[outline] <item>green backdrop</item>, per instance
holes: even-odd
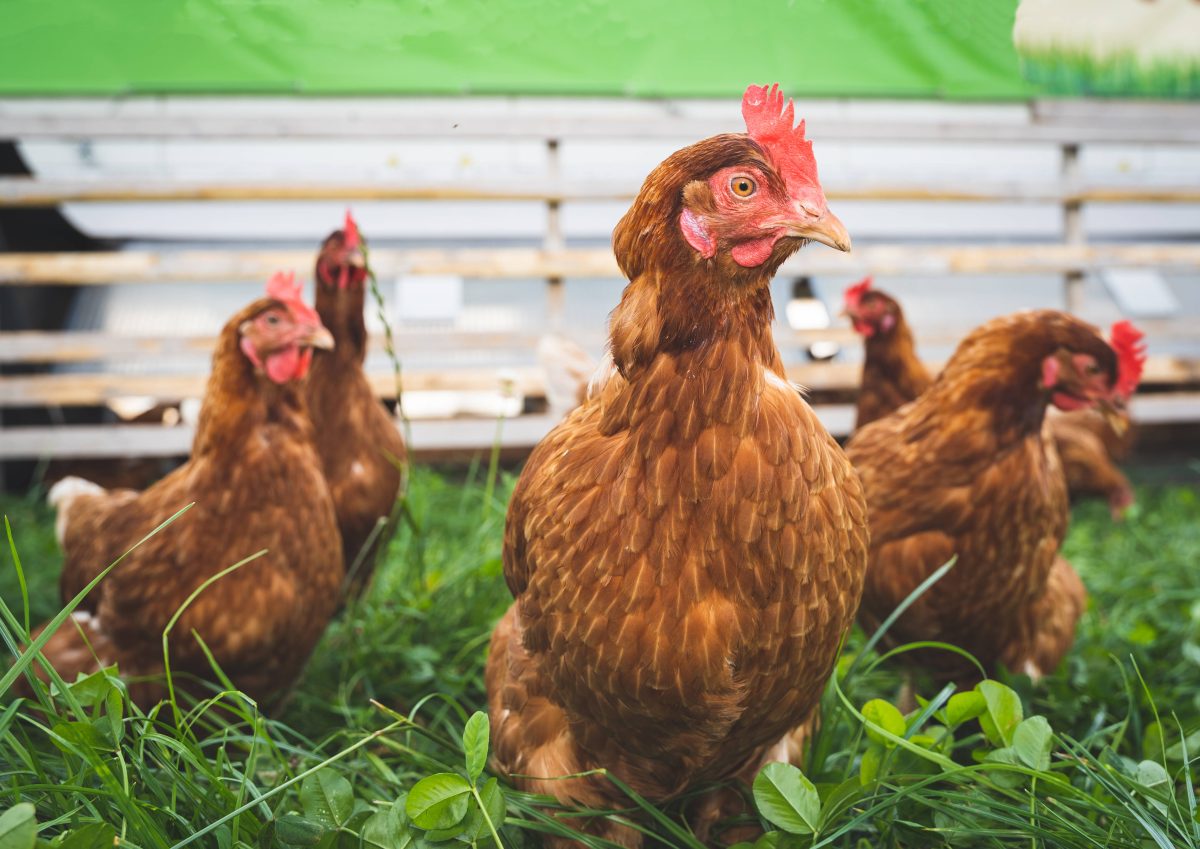
[[[559,0],[550,3],[513,0],[37,0],[4,0],[0,7],[0,94],[239,93],[371,94],[503,93],[668,96],[725,96],[739,94],[747,83],[779,81],[794,96],[883,96],[985,99],[1024,97],[1033,91],[1021,75],[1011,36],[1016,0],[742,0],[735,2],[620,0]]]

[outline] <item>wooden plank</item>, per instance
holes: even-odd
[[[253,138],[257,139],[346,138],[418,139],[423,138],[583,139],[674,138],[692,140],[740,129],[734,100],[704,102],[591,99],[583,104],[552,98],[357,99],[353,98],[289,99],[150,97],[78,99],[0,99],[0,137],[69,139],[106,138]],[[854,102],[799,104],[799,114],[808,116],[810,137],[819,141],[851,140],[1003,142],[1200,144],[1200,110],[1193,104],[1155,104],[1137,109],[1137,120],[1114,120],[1109,102],[1067,110],[1053,102],[1015,105],[983,111],[968,105],[944,107],[930,119],[908,110],[894,121],[856,117]]]
[[[83,202],[233,201],[498,201],[587,202],[632,200],[639,188],[639,183],[574,183],[523,181],[518,184],[421,184],[370,182],[362,183],[186,182],[98,180],[78,181],[49,181],[18,177],[0,178],[0,207],[33,207]],[[1008,183],[960,185],[920,184],[832,184],[825,189],[830,200],[878,201],[1101,203],[1200,203],[1200,186],[1080,185],[1053,182],[1034,184]]]
[[[0,363],[72,363],[108,360],[137,360],[150,356],[162,358],[211,354],[216,337],[131,337],[92,331],[64,331],[58,332],[20,331],[0,334]],[[538,334],[515,332],[417,331],[397,327],[396,348],[402,358],[414,353],[475,351],[482,350],[528,351],[534,348],[540,338]],[[378,333],[369,339],[369,351],[385,351],[385,342]]]
[[[49,459],[183,456],[189,452],[194,432],[188,425],[171,426],[121,424],[109,425],[42,426],[6,428],[0,443],[0,460],[35,458]],[[451,452],[487,451],[495,439],[496,423],[489,419],[418,420],[412,423],[411,453],[418,460]],[[1200,393],[1170,393],[1135,396],[1131,409],[1135,424],[1142,426],[1200,421]],[[558,422],[555,417],[547,415],[528,415],[504,421],[499,444],[506,450],[529,450]],[[813,407],[821,421],[834,436],[845,437],[853,428],[854,407],[848,404],[818,404]]]
[[[183,424],[173,426],[120,424],[49,427],[19,427],[6,429],[4,439],[0,441],[0,459],[37,458],[53,459],[185,456],[189,454],[195,429]],[[487,450],[496,434],[496,422],[489,419],[455,419],[442,421],[413,421],[410,453],[418,460],[427,455],[451,452]],[[510,449],[531,449],[558,421],[550,416],[536,415],[506,420],[501,430],[501,446]]]
[[[156,375],[108,373],[55,373],[0,377],[0,407],[27,406],[99,406],[124,397],[149,397],[166,403],[203,396],[207,374]],[[405,391],[450,391],[495,390],[500,387],[502,378],[512,377],[516,394],[539,395],[542,391],[541,369],[526,367],[497,369],[449,369],[418,371],[405,369],[403,377]],[[372,372],[368,377],[377,396],[388,399],[395,397],[395,380],[392,372]]]
[[[7,428],[0,444],[0,460],[26,458],[64,459],[71,458],[164,457],[187,455],[195,430],[187,425],[166,426],[129,424]],[[496,423],[493,419],[461,419],[412,421],[410,453],[417,459],[449,453],[483,451],[490,448],[496,436]],[[522,416],[504,421],[500,431],[500,445],[507,450],[529,450],[540,441],[558,421],[557,417],[543,414]],[[827,428],[836,435],[845,435],[853,425],[854,410],[851,405],[822,405],[814,408]]]
[[[215,337],[131,337],[92,331],[19,331],[0,333],[0,363],[50,363],[57,364],[102,361],[135,361],[150,356],[162,358],[210,354],[216,341]],[[528,353],[536,347],[541,334],[516,332],[416,331],[398,326],[395,341],[396,349],[402,360],[411,354],[425,354],[435,351],[455,352],[479,350]],[[845,346],[859,345],[859,337],[847,325],[814,330],[794,330],[781,326],[775,328],[775,342],[781,346],[804,346],[819,341],[833,341]],[[572,334],[573,340],[587,347],[603,347],[603,328],[598,327],[593,334]],[[923,337],[926,344],[948,344],[956,340],[946,334]],[[375,352],[385,351],[385,342],[377,333],[369,338],[369,350]]]
[[[109,373],[60,373],[0,377],[0,407],[27,406],[95,406],[130,396],[148,397],[164,402],[175,402],[184,398],[202,396],[207,374],[160,375]],[[499,387],[502,375],[513,377],[515,391],[523,396],[540,397],[544,395],[543,372],[538,366],[502,369],[468,368],[433,370],[404,370],[405,391],[449,391],[494,390]],[[789,379],[813,392],[850,392],[858,387],[861,365],[853,362],[799,363],[788,368]],[[1157,356],[1148,360],[1143,378],[1145,385],[1200,385],[1200,360]],[[382,398],[393,398],[395,390],[394,376],[389,372],[369,372],[369,378],[376,393]],[[926,366],[935,373],[944,365],[941,361],[927,361]]]
[[[1062,274],[1107,266],[1193,270],[1200,267],[1200,245],[1177,243],[1122,244],[912,245],[873,244],[842,254],[816,245],[800,252],[783,266],[782,273],[798,275],[844,275],[867,274],[915,276],[958,274]],[[278,269],[309,269],[314,257],[312,250],[216,250],[140,251],[80,253],[0,253],[0,284],[21,285],[41,284],[90,285],[114,283],[153,283],[182,281],[233,282],[264,280]],[[620,278],[620,272],[609,248],[546,250],[530,248],[371,250],[371,263],[379,275],[448,275],[487,279],[542,278]]]

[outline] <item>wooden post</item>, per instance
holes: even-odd
[[[565,296],[563,276],[551,276],[546,279],[547,285],[547,299],[548,325],[552,331],[562,331]],[[566,247],[561,225],[561,201],[557,198],[552,198],[547,201],[547,227],[543,247],[548,251],[561,251]],[[551,184],[558,184],[561,179],[559,147],[559,140],[555,138],[547,139],[548,169]]]
[[[1064,242],[1070,246],[1084,245],[1086,238],[1082,215],[1082,204],[1075,191],[1079,183],[1079,145],[1075,143],[1067,143],[1062,146],[1061,176],[1063,181],[1066,198],[1063,203]],[[1084,294],[1084,276],[1082,271],[1072,270],[1064,274],[1064,299],[1066,310],[1077,314],[1083,306]]]

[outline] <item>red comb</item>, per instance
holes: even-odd
[[[266,291],[267,297],[277,300],[285,304],[297,319],[321,324],[319,317],[314,309],[304,302],[300,284],[295,281],[295,271],[276,271],[267,283]]]
[[[811,143],[804,138],[804,120],[793,128],[794,106],[790,99],[785,102],[784,96],[777,83],[771,87],[750,85],[743,96],[742,111],[749,136],[766,150],[774,166],[782,173],[790,195],[796,200],[807,200],[817,204],[822,213],[825,209],[825,199],[819,181]]]
[[[1126,319],[1113,324],[1111,330],[1111,346],[1117,354],[1118,362],[1118,373],[1115,392],[1126,399],[1130,398],[1139,384],[1147,357],[1143,333]]]
[[[361,238],[357,224],[354,219],[350,210],[347,208],[343,227],[344,239],[344,244],[347,249],[351,249],[359,247],[361,243]]]
[[[872,288],[873,278],[869,276],[864,278],[860,281],[847,287],[844,291],[844,303],[849,308],[857,307],[860,302],[863,295]]]

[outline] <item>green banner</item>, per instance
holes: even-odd
[[[507,0],[38,0],[6,0],[0,30],[0,95],[224,93],[351,95],[512,94],[646,96],[737,96],[749,82],[781,82],[789,95],[977,99],[1021,98],[1036,92],[1023,77],[1011,37],[1017,0],[742,0],[735,2],[620,0],[557,0],[548,3]]]

